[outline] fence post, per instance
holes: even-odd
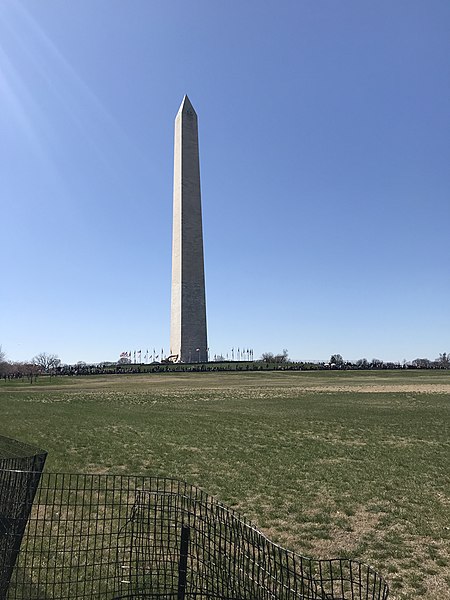
[[[187,569],[188,549],[190,533],[190,528],[183,524],[181,530],[180,556],[179,560],[178,571],[178,600],[184,600],[186,591]]]

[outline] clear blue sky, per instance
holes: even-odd
[[[348,359],[410,360],[450,351],[450,2],[446,0],[247,0],[243,2],[147,0],[3,0],[0,4],[0,160],[1,228],[0,341],[10,360],[25,360],[42,351],[58,354],[63,362],[116,360],[121,351],[169,348],[170,309],[173,122],[183,95],[187,92],[199,116],[209,346],[212,354],[229,352],[232,347],[254,348],[255,355],[287,348],[295,359],[327,359],[336,352]]]

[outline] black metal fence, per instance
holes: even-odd
[[[17,560],[3,559],[3,573],[12,572],[7,593],[4,585],[0,598],[12,600],[137,599],[186,600],[190,599],[253,600],[387,600],[388,585],[373,569],[359,562],[345,559],[319,561],[304,558],[273,543],[239,515],[196,488],[184,482],[163,478],[43,473],[32,507],[29,496],[15,496],[19,513],[29,513],[28,523]],[[6,482],[8,489],[18,489],[30,474],[17,470],[4,470],[0,475],[0,487]],[[16,536],[13,529],[7,529],[4,538]],[[1,503],[5,498],[4,491],[0,489]]]

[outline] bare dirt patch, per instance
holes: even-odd
[[[426,589],[426,593],[421,597],[425,600],[450,600],[450,584],[443,581],[442,577],[437,575],[430,575],[425,578],[424,582],[424,586]]]
[[[330,539],[319,539],[314,541],[314,558],[320,558],[322,559],[333,558],[342,555],[343,550],[351,556],[356,546],[363,539],[375,531],[379,521],[379,515],[368,511],[364,508],[360,508],[354,515],[348,516],[338,512],[332,514],[331,517],[336,523],[330,533]],[[337,522],[341,523],[338,526]]]

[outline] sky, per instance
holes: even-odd
[[[198,113],[209,348],[211,356],[231,354],[231,348],[252,348],[255,356],[286,349],[293,360],[327,360],[335,352],[350,360],[376,358],[399,362],[450,351],[450,109],[450,3],[446,0],[251,0],[239,1],[186,0],[1,0],[0,5],[0,214],[2,265],[0,275],[0,343],[9,360],[24,361],[41,352],[58,354],[63,363],[113,361],[124,351],[169,351],[174,118],[185,93]]]

